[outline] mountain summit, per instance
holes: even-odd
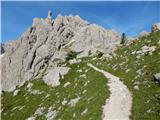
[[[55,66],[57,66],[57,61],[64,61],[68,53],[72,51],[79,53],[77,56],[78,58],[88,56],[88,54],[94,55],[98,51],[105,53],[109,53],[115,50],[117,45],[120,43],[121,35],[113,30],[107,30],[95,24],[91,24],[88,22],[80,18],[78,15],[74,16],[70,15],[71,16],[64,16],[58,15],[56,19],[52,21],[52,12],[49,10],[47,18],[43,19],[44,18],[34,18],[32,24],[27,31],[23,33],[21,37],[17,40],[8,42],[4,46],[4,50],[5,52],[2,58],[2,90],[7,91],[12,91],[18,86],[23,85],[26,80],[30,80],[34,78],[38,78],[50,65],[50,63],[54,63]]]

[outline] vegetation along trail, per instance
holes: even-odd
[[[106,103],[103,108],[103,116],[104,114],[103,120],[120,119],[130,120],[129,119],[129,117],[131,113],[130,110],[131,110],[132,98],[131,94],[127,87],[121,82],[119,78],[107,72],[100,69],[99,69],[91,64],[89,64],[87,65],[91,67],[95,70],[102,73],[105,77],[109,79],[108,85],[109,87],[109,89],[111,93],[110,98],[106,100]]]

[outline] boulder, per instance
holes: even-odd
[[[45,83],[50,85],[54,87],[60,85],[60,81],[58,81],[62,78],[63,78],[64,75],[67,74],[70,68],[66,67],[56,67],[52,68],[51,70],[49,70],[47,75],[43,77],[43,79]]]

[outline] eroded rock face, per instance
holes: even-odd
[[[2,58],[2,81],[1,79],[2,85],[2,90],[7,91],[13,91],[17,86],[21,85],[27,80],[28,80],[40,77],[45,70],[53,63],[56,65],[57,61],[64,61],[68,52],[72,50],[72,51],[81,52],[80,57],[87,56],[89,51],[93,51],[90,53],[94,54],[97,50],[106,53],[110,52],[115,49],[115,47],[120,43],[121,35],[116,32],[112,30],[107,30],[99,26],[94,24],[90,24],[86,21],[82,20],[79,16],[63,16],[59,15],[55,20],[52,20],[52,14],[49,10],[48,17],[44,19],[40,18],[34,18],[33,21],[32,26],[28,28],[28,30],[24,33],[22,35],[18,40],[8,42],[3,46],[5,53]]]

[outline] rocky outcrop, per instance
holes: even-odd
[[[160,23],[154,23],[156,24],[152,25],[152,32],[155,32],[160,30]]]
[[[90,50],[93,55],[96,51],[100,51],[106,53],[110,52],[115,49],[115,47],[119,44],[121,35],[116,32],[112,30],[107,30],[99,26],[94,24],[90,24],[86,21],[82,20],[79,16],[63,16],[59,15],[55,20],[52,20],[52,14],[50,10],[48,13],[48,17],[44,19],[40,18],[34,18],[33,21],[32,26],[28,28],[28,30],[24,33],[22,35],[18,40],[8,42],[4,45],[4,49],[5,53],[2,58],[2,81],[1,79],[2,86],[2,90],[7,91],[13,91],[17,86],[22,85],[26,80],[30,80],[32,79],[41,77],[42,73],[52,64],[56,65],[58,61],[64,61],[68,52],[71,51],[81,52],[80,57],[87,56]]]
[[[150,33],[146,31],[142,31],[141,33],[140,31],[139,37],[141,37],[148,36]]]
[[[56,67],[52,68],[52,69],[48,71],[47,75],[43,77],[44,82],[49,85],[54,86],[52,87],[60,85],[60,81],[59,80],[64,77],[65,74],[67,74],[70,68],[66,67]]]

